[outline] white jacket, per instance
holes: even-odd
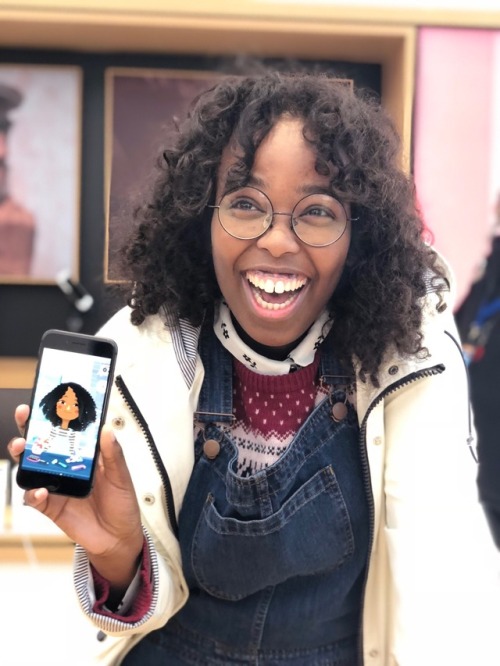
[[[367,453],[373,501],[373,537],[363,609],[363,649],[365,666],[500,666],[500,636],[496,642],[500,596],[498,556],[477,498],[476,481],[477,466],[471,451],[467,379],[450,305],[440,314],[437,294],[429,293],[424,308],[424,343],[431,354],[427,359],[404,358],[389,353],[380,371],[380,387],[357,380],[357,409]],[[195,360],[194,381],[189,389],[180,368],[171,336],[160,316],[149,317],[139,328],[129,324],[129,309],[120,310],[99,333],[116,340],[119,351],[115,376],[121,376],[144,417],[164,463],[171,482],[177,516],[193,465],[193,418],[204,373],[199,357]],[[188,594],[182,572],[179,544],[168,527],[164,487],[142,430],[119,391],[114,388],[107,416],[125,453],[139,499],[145,532],[148,536],[153,565],[154,596],[151,609],[139,623],[127,624],[92,613],[93,587],[84,553],[77,546],[75,566],[75,584],[82,608],[94,624],[108,635],[96,648],[96,663],[119,664],[124,653],[148,632],[159,628],[185,603]]]

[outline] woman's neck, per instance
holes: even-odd
[[[256,341],[247,334],[245,330],[241,326],[231,313],[231,319],[239,337],[246,344],[254,351],[260,355],[273,360],[282,361],[286,359],[291,351],[299,344],[308,332],[306,330],[298,339],[287,345],[281,346],[272,346],[264,345]]]

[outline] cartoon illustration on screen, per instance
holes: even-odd
[[[82,461],[79,448],[80,434],[92,423],[96,421],[96,406],[94,400],[88,391],[78,383],[72,382],[66,382],[58,385],[45,395],[41,400],[39,405],[45,418],[50,422],[51,426],[48,436],[44,438],[37,438],[32,447],[32,454],[37,456],[44,452],[52,449],[68,452],[67,463],[73,463]]]

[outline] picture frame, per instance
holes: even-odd
[[[155,166],[159,153],[166,145],[166,131],[172,127],[172,121],[183,118],[192,100],[204,90],[212,86],[222,74],[212,71],[178,69],[109,67],[105,72],[105,179],[106,223],[104,269],[104,280],[106,284],[121,283],[125,281],[120,269],[119,254],[131,228],[134,202],[141,193],[149,174]]]
[[[83,75],[80,67],[69,65],[53,65],[0,63],[0,284],[56,285],[59,274],[64,273],[78,280],[79,276],[80,200],[81,192],[82,83]]]

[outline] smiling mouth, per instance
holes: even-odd
[[[251,287],[252,292],[257,303],[265,309],[274,310],[284,309],[294,302],[304,287],[308,282],[307,278],[293,275],[283,275],[258,272],[246,272],[246,278]]]

